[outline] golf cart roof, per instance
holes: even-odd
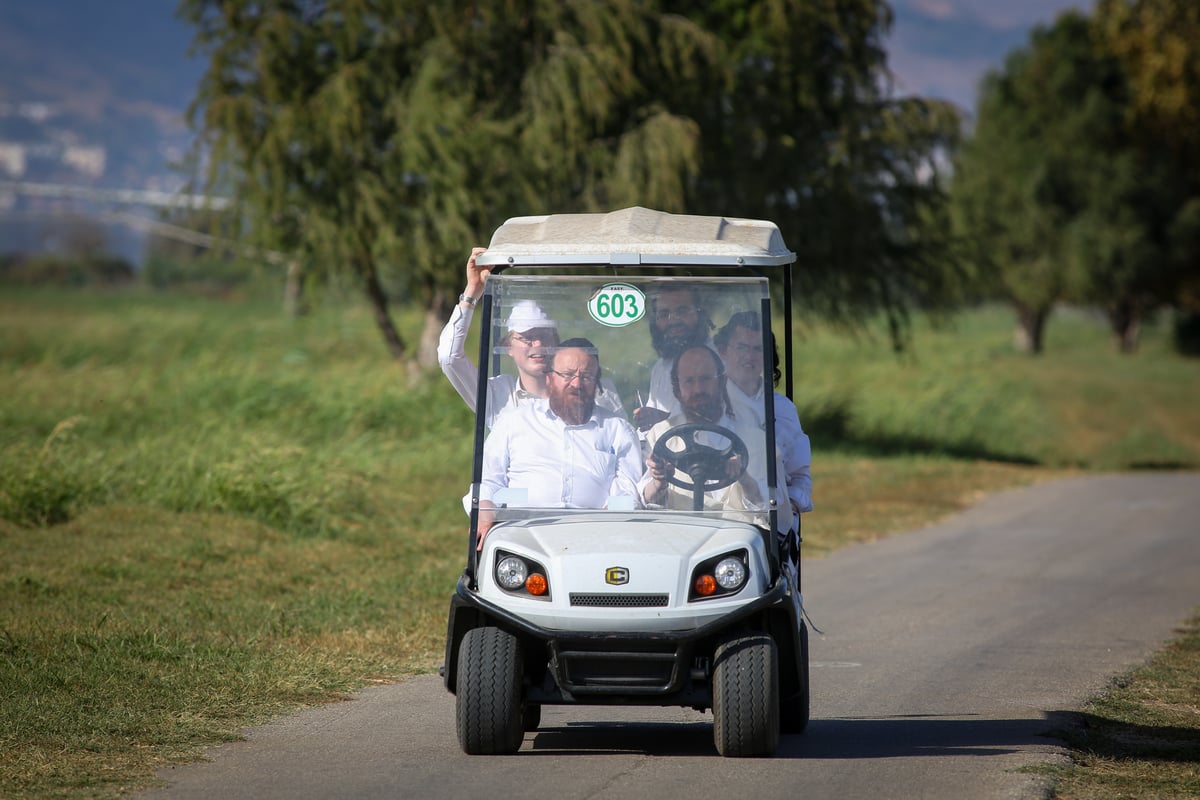
[[[487,251],[476,261],[482,266],[543,266],[588,264],[622,266],[702,265],[707,266],[773,266],[791,264],[797,256],[786,247],[777,226],[770,221],[667,213],[639,207],[631,207],[607,213],[559,214],[511,218],[496,230]]]

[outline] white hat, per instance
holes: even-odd
[[[533,329],[556,329],[557,325],[536,302],[529,300],[520,300],[513,308],[507,320],[507,331],[512,332],[523,333]]]

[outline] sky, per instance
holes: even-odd
[[[1091,12],[1093,3],[1079,0],[892,0],[895,21],[886,45],[889,55],[889,64],[897,79],[896,94],[929,96],[951,101],[969,112],[974,108],[978,83],[987,71],[1001,68],[1008,51],[1028,44],[1030,32],[1035,25],[1050,25],[1060,12],[1069,9]]]
[[[190,89],[200,71],[199,62],[189,60],[185,53],[191,32],[174,14],[174,0],[118,0],[104,5],[88,0],[0,0],[0,67],[27,92],[37,89],[40,71],[31,67],[48,58],[61,62],[82,62],[93,71],[122,80],[123,90],[136,89],[139,101],[183,107],[190,98]],[[1057,14],[1068,7],[1090,10],[1095,0],[890,0],[896,20],[886,43],[898,95],[916,94],[950,100],[969,111],[974,106],[977,84],[987,70],[1001,67],[1008,51],[1027,44],[1032,26],[1051,23]],[[96,76],[77,69],[68,77],[98,99],[107,95],[92,85]],[[164,69],[146,70],[145,62],[160,64]],[[138,52],[138,58],[127,58],[130,49]],[[14,81],[2,80],[0,90]]]

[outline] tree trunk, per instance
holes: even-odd
[[[1135,302],[1124,298],[1109,310],[1109,319],[1114,338],[1114,343],[1119,352],[1126,354],[1134,353],[1137,349],[1139,341],[1141,314]]]
[[[1014,332],[1014,346],[1020,352],[1039,356],[1043,350],[1043,339],[1045,324],[1050,312],[1050,308],[1029,308],[1018,306],[1016,310],[1017,322]]]
[[[417,354],[417,362],[420,367],[430,369],[438,365],[437,354],[437,347],[441,332],[445,325],[452,310],[455,300],[447,290],[439,288],[433,291],[431,303],[425,312],[422,331]]]
[[[308,310],[307,302],[304,293],[302,270],[298,259],[289,259],[287,263],[285,291],[284,298],[285,313],[292,317],[304,316]]]
[[[393,322],[390,316],[388,301],[373,264],[368,263],[364,270],[365,288],[373,309],[376,323],[382,334],[389,352],[393,358],[398,361],[404,359],[407,353],[407,348]]]

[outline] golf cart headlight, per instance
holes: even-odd
[[[692,602],[731,596],[743,590],[748,582],[750,572],[749,567],[749,555],[746,549],[711,557],[698,564],[693,571],[688,600]]]
[[[716,565],[713,574],[717,584],[726,591],[736,591],[746,580],[746,570],[742,560],[735,558],[725,558]]]
[[[498,562],[496,569],[496,581],[503,588],[511,591],[518,590],[523,587],[528,576],[528,567],[524,560],[509,555]]]
[[[496,564],[494,572],[496,584],[505,591],[533,597],[542,600],[549,600],[550,589],[545,568],[537,562],[508,552],[498,551]]]

